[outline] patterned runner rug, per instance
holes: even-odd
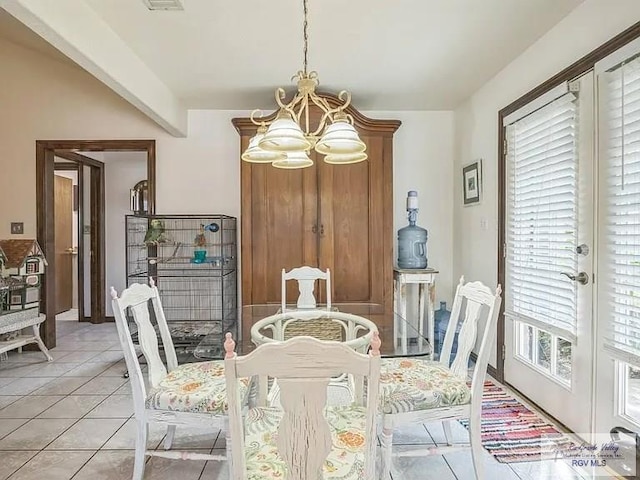
[[[501,463],[527,462],[557,458],[559,447],[565,446],[570,443],[570,439],[555,427],[527,408],[500,387],[490,382],[485,382],[482,404],[482,424],[481,429],[483,446]],[[462,425],[468,428],[468,420],[461,420]]]

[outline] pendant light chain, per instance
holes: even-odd
[[[249,145],[241,157],[244,161],[256,163],[271,163],[274,167],[287,169],[311,167],[315,162],[308,156],[311,150],[325,156],[324,161],[330,164],[345,164],[361,162],[367,159],[366,145],[360,138],[353,124],[353,117],[346,112],[351,100],[350,94],[344,90],[330,101],[315,91],[319,83],[317,72],[308,70],[309,41],[308,26],[308,0],[302,0],[303,8],[303,70],[299,70],[292,80],[297,80],[298,92],[286,103],[287,94],[284,88],[277,88],[275,92],[275,101],[279,108],[276,115],[267,119],[259,109],[252,111],[250,119],[258,128],[255,136],[250,139]],[[312,108],[319,109],[320,117],[314,130],[310,124]]]
[[[308,13],[308,5],[307,0],[303,0],[303,4],[304,20],[303,25],[304,47],[304,74],[306,75],[308,72]]]

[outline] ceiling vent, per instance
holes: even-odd
[[[142,0],[149,10],[184,10],[181,0]]]

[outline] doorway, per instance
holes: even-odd
[[[594,128],[594,74],[590,72],[576,79],[561,84],[543,98],[532,102],[505,118],[507,149],[507,189],[506,222],[507,239],[505,285],[505,347],[504,380],[574,432],[590,432],[592,428],[593,367],[593,305],[594,237],[593,218],[594,140],[591,134]]]
[[[65,320],[75,320],[82,319],[78,312],[79,265],[78,258],[78,239],[83,238],[79,234],[79,224],[78,217],[81,209],[78,204],[78,197],[82,181],[82,167],[78,163],[67,161],[55,161],[54,192],[55,230],[54,241],[55,245],[56,283],[57,288],[56,297],[56,314],[59,318],[63,314]]]
[[[36,141],[37,221],[38,240],[49,263],[43,279],[41,309],[46,315],[42,336],[49,349],[56,345],[56,314],[70,305],[73,312],[73,298],[75,293],[78,320],[99,323],[108,321],[106,299],[107,259],[107,205],[108,197],[105,185],[108,177],[104,162],[96,159],[117,153],[135,152],[145,160],[149,213],[155,213],[155,140],[127,140],[69,141]],[[78,210],[75,232],[76,244],[73,246],[73,231],[70,243],[64,218],[58,223],[56,210],[66,212],[69,206],[66,193],[61,193],[56,197],[56,185],[61,192],[69,185],[69,180],[65,181],[62,174],[63,169],[77,172],[77,193],[75,200]],[[76,277],[76,283],[62,281],[68,273],[71,269],[71,278]],[[124,201],[127,206],[129,201],[127,190]],[[128,191],[140,178],[130,185],[125,185]],[[73,192],[70,196],[73,209],[74,199]],[[61,174],[57,181],[56,170]],[[112,183],[122,186],[113,179]],[[73,225],[73,213],[70,221]]]
[[[620,427],[640,431],[640,247],[640,122],[640,28],[633,26],[499,112],[499,176],[499,281],[504,287],[504,316],[498,328],[497,376],[570,429],[586,438]]]

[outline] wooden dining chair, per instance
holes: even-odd
[[[357,480],[375,478],[376,437],[375,432],[378,402],[378,384],[380,361],[380,338],[375,330],[371,343],[371,353],[362,354],[339,342],[323,341],[310,337],[295,337],[287,341],[260,345],[256,350],[240,358],[233,352],[235,343],[228,332],[225,344],[225,372],[229,404],[229,417],[233,480],[258,479],[310,480],[329,479]],[[242,389],[241,378],[254,375],[270,376],[279,379],[281,407],[266,405],[266,395],[259,395],[257,406],[247,412],[243,422],[241,397]],[[327,391],[331,378],[344,372],[364,377],[367,381],[367,390],[351,405],[327,406]]]
[[[478,480],[483,479],[483,463],[481,437],[481,413],[483,388],[489,356],[496,332],[496,324],[501,302],[501,288],[499,284],[494,293],[480,282],[465,283],[462,277],[456,291],[451,315],[439,361],[429,361],[407,358],[395,358],[383,359],[381,368],[380,387],[383,432],[381,436],[382,452],[382,478],[388,480],[392,461],[392,440],[394,426],[405,423],[442,421],[447,443],[451,445],[451,430],[449,421],[468,418],[473,465]],[[470,353],[475,346],[481,318],[486,319],[470,388],[467,382]],[[451,364],[450,359],[456,326],[461,322],[458,337],[457,351]],[[405,452],[409,454],[423,452]],[[425,454],[434,452],[430,449]]]
[[[314,295],[314,289],[316,281],[321,280],[325,280],[326,290],[326,308],[331,310],[331,282],[330,269],[323,271],[318,268],[305,266],[294,268],[288,272],[283,268],[281,278],[282,287],[281,308],[281,312],[286,312],[286,281],[295,279],[298,283],[299,295],[296,305],[298,309],[315,309],[317,305],[316,299]]]
[[[142,480],[144,473],[145,455],[177,459],[208,460],[226,460],[228,456],[214,455],[190,452],[147,450],[148,424],[153,422],[167,425],[167,433],[164,443],[164,450],[170,450],[177,426],[192,427],[209,426],[213,429],[221,429],[228,433],[226,385],[224,375],[224,364],[223,360],[178,365],[176,354],[157,288],[150,277],[150,285],[134,284],[122,291],[119,298],[115,289],[111,288],[112,302],[116,325],[130,379],[134,405],[134,414],[137,430],[133,480]],[[127,319],[128,312],[138,328],[139,346],[147,362],[149,390],[145,385],[138,356],[133,343]],[[236,398],[246,399],[249,380],[245,378],[238,381]],[[158,333],[164,349],[166,364],[159,353]],[[151,321],[149,308],[151,308],[158,327],[157,333]],[[230,445],[228,441],[227,453]]]

